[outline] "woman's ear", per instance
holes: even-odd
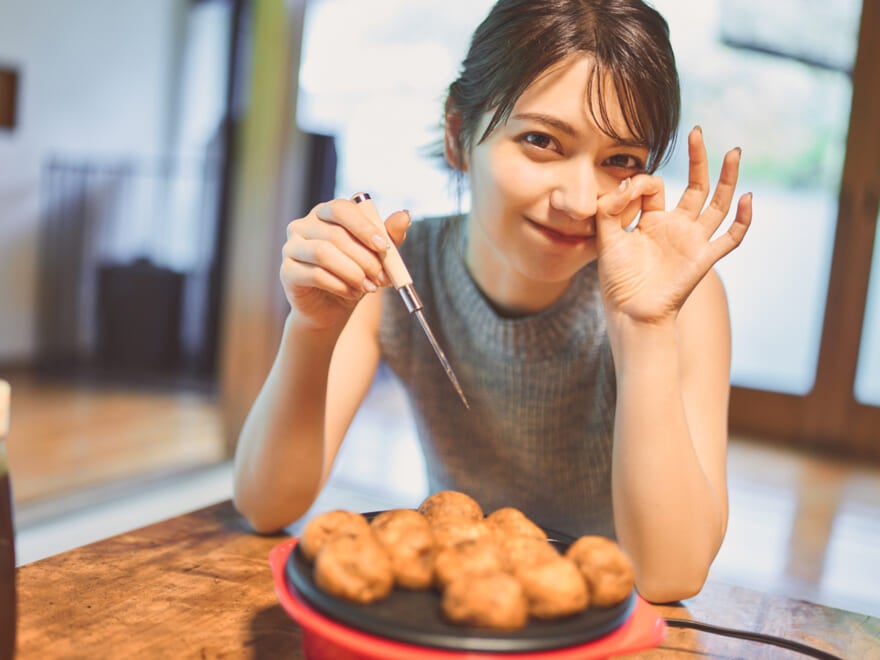
[[[445,121],[444,152],[445,158],[450,167],[466,172],[467,170],[467,163],[460,149],[460,139],[462,121],[459,113],[451,108],[450,101],[447,99],[446,108]]]

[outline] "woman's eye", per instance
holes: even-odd
[[[626,154],[618,154],[609,158],[606,162],[613,167],[632,170],[640,170],[644,169],[644,165],[641,160],[633,156]]]
[[[539,133],[528,133],[522,136],[521,140],[525,143],[541,149],[546,149],[552,147],[554,143],[551,137],[545,134]]]

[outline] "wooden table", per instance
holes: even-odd
[[[113,657],[160,658],[302,658],[300,628],[286,614],[275,597],[267,556],[286,536],[261,536],[251,533],[229,501],[32,563],[18,569],[19,609],[19,658],[109,658]],[[800,641],[849,659],[880,658],[880,619],[719,584],[708,584],[700,595],[681,606],[659,608],[664,617],[691,618],[727,627],[766,633]],[[664,645],[641,656],[650,660],[698,656],[716,658],[787,658],[804,657],[782,649],[690,630],[670,629]]]

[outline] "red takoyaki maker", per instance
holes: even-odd
[[[275,547],[269,557],[276,594],[283,608],[301,626],[304,655],[310,660],[499,660],[504,657],[519,660],[588,660],[632,653],[658,646],[665,637],[666,624],[658,612],[635,592],[619,606],[604,609],[590,608],[579,615],[556,621],[532,621],[523,629],[511,632],[499,632],[468,628],[447,623],[441,616],[439,594],[433,591],[410,592],[397,589],[385,600],[367,606],[344,602],[321,591],[313,582],[311,566],[297,549],[295,537]]]

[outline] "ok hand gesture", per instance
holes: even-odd
[[[739,245],[746,233],[752,217],[752,195],[747,193],[739,199],[734,221],[727,232],[712,240],[730,209],[737,181],[740,158],[740,149],[730,150],[725,156],[717,186],[709,204],[705,206],[710,190],[708,162],[701,130],[696,127],[688,136],[689,166],[689,183],[677,206],[666,211],[664,185],[660,177],[644,174],[623,181],[617,190],[600,198],[597,214],[597,240],[599,277],[606,314],[609,318],[624,316],[638,323],[657,324],[674,319],[690,293],[716,262]],[[624,229],[641,213],[637,227],[630,232]]]

